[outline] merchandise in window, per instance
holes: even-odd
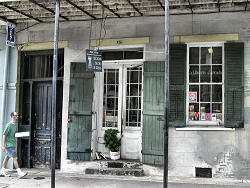
[[[189,46],[189,59],[188,68],[189,72],[188,81],[188,122],[201,121],[206,121],[213,122],[220,125],[223,120],[223,89],[224,85],[223,80],[223,54],[222,45],[218,46],[194,46]]]

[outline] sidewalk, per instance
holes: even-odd
[[[62,173],[56,169],[56,187],[61,188],[100,188],[138,188],[163,188],[162,177],[156,176],[158,177],[146,176],[142,177],[120,176],[110,176],[90,175],[70,173]],[[46,169],[23,169],[28,172],[27,176],[21,179],[18,178],[16,172],[12,170],[7,171],[12,177],[0,177],[0,188],[37,188],[35,187],[44,188],[49,188],[51,183],[50,174],[50,170]],[[169,188],[221,188],[245,188],[250,187],[250,180],[221,179],[212,178],[197,178],[169,177]]]

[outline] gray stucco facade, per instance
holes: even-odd
[[[249,167],[250,169],[250,130],[249,126],[250,118],[249,114],[250,104],[250,56],[248,52],[250,51],[250,12],[238,12],[236,13],[223,13],[184,15],[170,15],[170,43],[172,43],[174,36],[222,34],[238,33],[239,38],[239,42],[244,42],[244,97],[244,108],[245,116],[243,129],[228,130],[212,130],[208,131],[202,130],[189,131],[184,129],[182,130],[176,130],[176,128],[170,128],[169,137],[169,175],[182,176],[195,176],[195,167],[207,167],[212,169],[214,177],[223,177],[250,178]],[[90,22],[64,22],[60,23],[60,28],[59,41],[68,41],[68,46],[64,48],[64,69],[63,92],[62,136],[61,155],[61,171],[68,172],[84,172],[85,168],[96,165],[95,162],[81,162],[72,161],[67,159],[67,125],[69,98],[70,62],[85,62],[85,50],[89,48],[89,42],[93,39],[99,39],[100,31],[101,21],[93,21],[90,29]],[[103,27],[101,38],[126,38],[149,37],[150,41],[145,48],[145,61],[165,61],[164,46],[165,46],[164,39],[165,34],[164,29],[164,17],[160,17],[143,17],[124,19],[107,19]],[[29,43],[49,42],[53,42],[54,23],[49,24],[39,24],[17,33],[17,43],[21,45]],[[17,51],[11,49],[11,62],[10,66],[9,91],[8,98],[15,98],[15,90],[17,63]],[[2,33],[0,35],[1,39],[0,50],[1,64],[4,63],[3,58],[5,56],[2,42],[5,37]],[[152,167],[144,165],[146,173],[162,173],[162,169],[156,169],[154,172]],[[7,114],[14,109],[15,100],[8,100],[7,107]],[[96,147],[96,129],[93,130],[92,149]],[[23,26],[18,26],[23,29]],[[90,39],[90,32],[92,33]]]

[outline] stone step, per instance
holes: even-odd
[[[88,174],[94,174],[109,175],[128,176],[143,176],[143,164],[140,162],[124,160],[115,160],[117,161],[111,160],[102,160],[97,162],[99,162],[99,167],[91,167],[86,169],[85,173]]]
[[[123,161],[119,160],[116,161],[112,160],[107,160],[103,161],[100,161],[100,168],[114,168],[131,169],[143,169],[143,164],[140,162]]]
[[[109,175],[126,176],[134,176],[139,177],[143,176],[143,169],[131,169],[115,168],[104,168],[100,169],[94,168],[87,168],[85,172],[87,174],[92,174]]]

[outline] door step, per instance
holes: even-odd
[[[139,162],[135,162],[119,161],[100,161],[99,164],[99,168],[87,168],[85,171],[86,174],[93,174],[108,175],[127,176],[134,176],[138,177],[143,176],[143,164]]]

